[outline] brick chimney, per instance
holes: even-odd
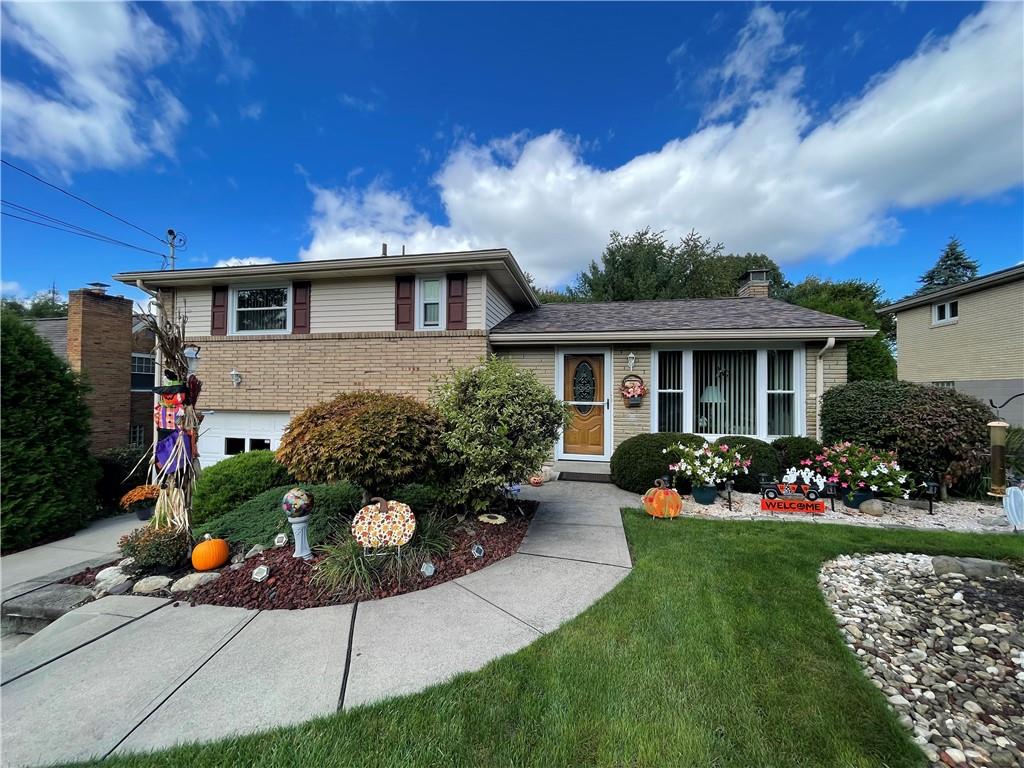
[[[67,357],[71,369],[82,374],[91,388],[85,399],[91,411],[91,450],[95,453],[111,448],[127,446],[129,438],[133,301],[122,297],[106,295],[104,288],[96,287],[70,291],[68,298]]]
[[[769,297],[770,293],[770,287],[767,269],[755,269],[746,272],[741,280],[737,295],[741,298],[762,297]]]

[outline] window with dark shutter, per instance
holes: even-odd
[[[310,334],[310,311],[311,283],[307,281],[293,282],[293,307],[292,334]]]
[[[446,326],[448,330],[465,330],[467,326],[467,276],[463,274],[448,274],[447,279],[447,322]]]
[[[211,330],[211,335],[227,335],[228,311],[228,290],[227,286],[213,286],[212,291]]]
[[[395,282],[395,330],[415,330],[415,313],[414,292],[415,280],[413,276],[398,276]]]

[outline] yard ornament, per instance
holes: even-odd
[[[287,492],[282,500],[282,507],[292,528],[295,545],[293,557],[299,557],[309,561],[312,557],[312,552],[309,544],[308,533],[309,520],[314,506],[314,499],[312,493],[297,487]]]
[[[197,571],[208,571],[213,570],[225,564],[230,556],[229,546],[224,539],[213,539],[210,534],[206,534],[205,539],[194,547],[191,558],[192,563]]]
[[[1003,499],[1003,507],[1008,519],[1015,531],[1024,531],[1024,490],[1016,486],[1011,486],[1006,489],[1006,493]]]
[[[389,501],[379,497],[374,497],[369,504],[361,508],[353,520],[351,528],[352,534],[356,541],[366,549],[402,547],[411,539],[416,527],[415,517],[409,505],[393,500]]]
[[[647,491],[642,499],[645,510],[650,516],[658,518],[674,518],[679,516],[682,510],[683,503],[680,495],[675,489],[666,487],[665,482],[660,478],[655,481],[655,487]]]

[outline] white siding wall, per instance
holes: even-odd
[[[186,336],[209,336],[211,329],[212,286],[194,287],[175,289],[173,305],[174,320],[184,311],[187,317]]]
[[[487,279],[483,272],[468,273],[467,282],[467,329],[484,329],[484,285]]]
[[[393,330],[395,321],[395,280],[390,277],[376,277],[372,278],[324,280],[312,282],[310,304],[310,333]]]
[[[514,311],[512,306],[505,295],[498,286],[491,281],[487,281],[486,286],[486,328],[489,330],[506,318]]]

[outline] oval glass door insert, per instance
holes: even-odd
[[[574,372],[572,388],[573,400],[587,402],[594,400],[596,389],[596,377],[592,366],[588,361],[584,360],[577,365]],[[593,405],[576,405],[576,410],[582,415],[586,415],[593,409]]]

